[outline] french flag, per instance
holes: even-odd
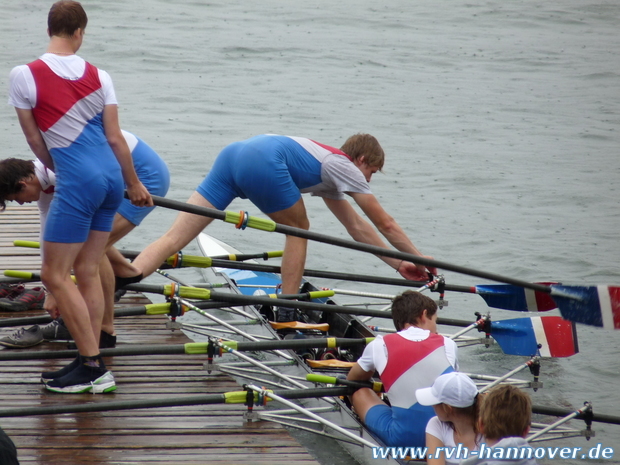
[[[583,286],[559,286],[552,286],[551,294],[558,307],[563,317],[568,320],[588,325],[597,326],[606,329],[620,329],[620,286],[614,286],[602,285],[585,287]]]
[[[487,303],[487,305],[493,308],[499,308],[509,310],[537,312],[552,310],[558,307],[549,294],[542,292],[506,284],[491,284],[489,285],[481,285],[475,286],[475,293],[479,294]],[[536,283],[541,285],[559,284],[558,283]]]
[[[492,322],[491,329],[492,336],[498,343],[504,352],[513,355],[533,356],[538,354],[543,357],[569,357],[579,352],[575,324],[558,316],[543,316],[541,317],[534,317],[495,321]]]

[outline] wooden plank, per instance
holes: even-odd
[[[303,465],[319,464],[282,426],[269,422],[245,423],[243,419],[244,405],[218,404],[121,411],[1,418],[0,424],[17,446],[20,463],[30,465],[106,465],[111,464],[193,465],[238,463],[264,465],[297,463]],[[203,369],[204,355],[165,356],[106,357],[106,364],[116,375],[118,390],[108,395],[61,395],[47,392],[40,382],[40,373],[57,369],[67,364],[67,360],[36,360],[36,351],[67,349],[67,342],[48,342],[26,349],[34,355],[34,360],[0,362],[0,409],[88,403],[101,404],[115,400],[164,399],[198,394],[227,392],[241,389],[232,378],[220,373],[209,374]],[[11,269],[34,271],[40,270],[39,250],[14,247],[14,239],[38,240],[38,214],[35,206],[10,206],[0,215],[0,270]],[[191,341],[180,331],[172,332],[165,328],[165,316],[118,317],[115,323],[119,347],[131,344],[182,344]],[[128,292],[119,304],[123,306],[145,305],[150,301],[140,294]],[[42,309],[17,313],[0,313],[0,318],[16,318],[45,315]],[[0,328],[0,337],[10,334],[19,328]],[[41,283],[29,283],[29,288]]]

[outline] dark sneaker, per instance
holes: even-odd
[[[10,284],[0,283],[0,299],[8,298],[12,298],[22,293],[25,289],[24,284]]]
[[[73,339],[68,329],[65,325],[61,318],[60,318],[45,325],[40,325],[42,336],[46,341],[61,340],[71,340]]]
[[[75,359],[68,365],[59,370],[51,372],[46,372],[42,373],[41,378],[42,383],[46,384],[54,379],[62,377],[69,373],[77,368],[81,361],[81,356],[77,355],[79,356]]]
[[[116,345],[117,336],[113,335],[110,334],[102,330],[100,336],[99,348],[114,348]]]
[[[107,393],[116,390],[116,386],[114,377],[111,371],[106,370],[105,367],[92,367],[82,363],[77,366],[74,370],[64,376],[49,381],[45,386],[50,391],[62,393],[79,393],[92,392],[93,394],[102,393]]]
[[[14,332],[12,335],[4,337],[0,339],[0,345],[12,348],[25,348],[34,346],[44,341],[44,339],[40,328],[37,324],[27,329],[22,328]]]
[[[0,311],[6,311],[19,312],[34,309],[41,309],[45,300],[45,293],[43,289],[39,287],[36,287],[31,289],[27,289],[13,297],[4,298],[0,299]]]

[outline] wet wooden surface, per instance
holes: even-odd
[[[314,458],[281,426],[266,422],[247,423],[243,419],[244,405],[212,405],[112,411],[105,412],[39,415],[0,418],[0,424],[17,446],[20,463],[29,465],[128,464],[187,465],[212,463],[219,464],[239,463],[248,464],[317,464]],[[139,356],[106,358],[106,364],[114,373],[118,388],[114,393],[102,395],[82,394],[56,394],[46,391],[40,382],[40,372],[56,370],[71,361],[66,359],[39,360],[35,351],[67,349],[67,342],[46,342],[34,347],[25,349],[0,349],[33,353],[32,361],[0,361],[0,409],[155,399],[168,399],[197,394],[214,394],[241,389],[232,378],[219,374],[208,374],[203,368],[205,356]],[[8,269],[38,271],[40,267],[38,250],[13,247],[13,239],[38,240],[38,214],[35,206],[10,206],[0,217],[0,271]],[[181,331],[172,332],[165,327],[166,316],[145,316],[116,318],[117,347],[133,344],[181,344],[190,341]],[[119,304],[125,306],[143,305],[149,302],[142,294],[128,293]],[[17,313],[0,313],[0,318],[9,318],[44,315],[42,310]],[[20,328],[0,328],[0,338]]]

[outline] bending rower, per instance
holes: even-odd
[[[309,222],[301,193],[309,193],[322,197],[328,208],[346,228],[348,233],[357,241],[389,249],[374,228],[360,216],[345,198],[345,194],[350,195],[374,225],[390,244],[400,251],[423,256],[392,217],[385,211],[368,187],[372,176],[383,167],[385,156],[382,148],[372,135],[358,134],[349,138],[340,150],[305,138],[274,135],[262,135],[231,144],[222,150],[208,175],[188,200],[189,204],[224,210],[235,197],[250,199],[259,209],[277,223],[309,230]],[[181,212],[166,234],[146,248],[132,263],[145,277],[155,271],[165,259],[185,246],[201,232],[214,219]],[[282,294],[298,294],[306,258],[307,239],[287,235],[285,245],[282,266]],[[379,257],[407,279],[426,281],[427,269],[423,266],[387,257]],[[283,321],[292,319],[293,312],[280,311],[278,320]],[[436,274],[435,268],[427,270]]]

